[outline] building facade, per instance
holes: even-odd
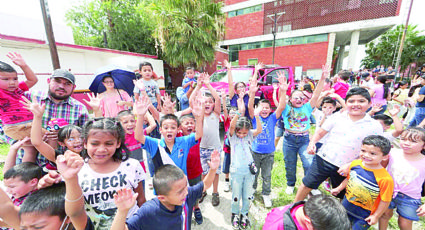
[[[297,75],[304,74],[315,77],[319,77],[321,73],[321,65],[334,63],[334,69],[353,68],[358,45],[367,43],[397,24],[402,23],[402,15],[400,11],[404,7],[401,0],[256,0],[225,0],[223,10],[227,14],[225,39],[220,43],[220,47],[228,50],[228,60],[237,65],[246,65],[261,62],[265,64],[275,64],[292,67]],[[345,46],[349,46],[347,66],[342,66],[342,60],[346,55]]]

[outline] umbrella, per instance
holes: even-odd
[[[97,94],[106,91],[106,89],[102,83],[103,78],[106,76],[112,77],[114,81],[115,88],[125,90],[131,97],[133,94],[134,85],[133,80],[137,79],[134,72],[126,68],[121,67],[114,65],[108,65],[97,69],[94,75],[95,77],[92,83],[89,88],[89,90]]]

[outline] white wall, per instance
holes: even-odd
[[[98,68],[108,65],[116,65],[128,68],[131,70],[137,69],[140,62],[145,61],[151,62],[158,76],[164,76],[163,65],[163,61],[144,57],[106,52],[94,51],[64,47],[58,47],[58,52],[61,68],[68,69],[76,76],[76,89],[88,89],[94,77],[93,75]],[[37,75],[39,80],[33,89],[42,89],[47,87],[47,79],[52,72],[53,67],[52,67],[50,55],[47,45],[41,45],[18,42],[4,42],[0,39],[0,60],[4,61],[12,65],[20,73],[22,73],[18,66],[14,65],[6,56],[7,53],[12,51],[20,53],[25,59],[27,63]],[[164,87],[164,81],[157,81],[160,87]],[[19,78],[24,80],[24,76],[20,75]]]

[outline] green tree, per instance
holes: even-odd
[[[362,60],[362,64],[366,66],[366,68],[374,68],[378,63],[386,66],[395,65],[397,54],[399,47],[400,41],[404,27],[403,25],[399,25],[383,34],[376,39],[366,44],[366,57]],[[422,31],[416,30],[416,26],[408,25],[407,31],[402,54],[400,64],[401,70],[404,70],[410,64],[414,62],[419,63],[425,63],[425,52],[422,51],[425,49],[425,36],[421,35]]]
[[[67,20],[73,30],[74,38],[76,44],[92,46],[115,49],[126,51],[149,54],[156,54],[155,41],[152,36],[154,25],[153,25],[150,13],[146,11],[147,5],[151,2],[147,0],[95,0],[86,2],[69,10],[66,15]]]
[[[153,17],[156,24],[153,35],[157,40],[164,58],[171,66],[176,67],[184,65],[189,65],[202,66],[207,63],[213,61],[214,57],[215,48],[218,42],[223,38],[225,29],[224,23],[225,19],[225,15],[222,11],[222,2],[218,2],[210,0],[157,0],[152,3],[151,8]]]

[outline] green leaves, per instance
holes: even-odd
[[[157,24],[153,36],[157,39],[165,59],[171,66],[176,67],[183,65],[194,65],[201,66],[209,62],[213,61],[214,57],[215,46],[224,37],[224,23],[225,17],[221,10],[222,2],[216,3],[214,1],[206,0],[159,0],[151,5],[152,14]]]
[[[366,46],[366,57],[362,60],[362,64],[368,68],[372,68],[379,64],[387,66],[395,64],[399,48],[404,27],[402,24],[388,31],[373,41],[369,42]],[[425,46],[425,36],[420,34],[422,31],[415,30],[417,26],[408,25],[407,31],[402,53],[400,65],[403,71],[408,65],[414,62],[421,63],[425,62]]]

